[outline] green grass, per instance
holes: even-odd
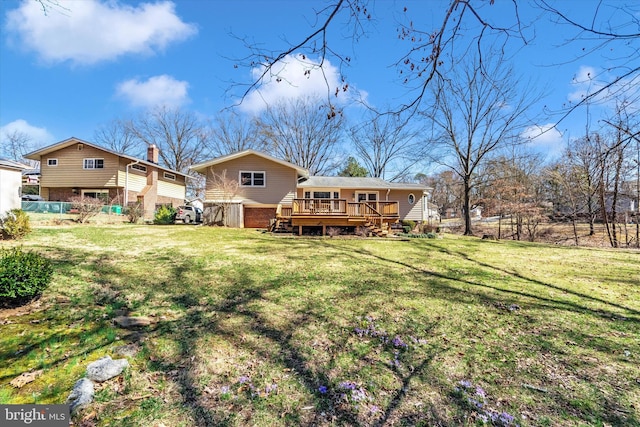
[[[97,426],[155,424],[178,426],[209,425],[476,425],[492,415],[512,416],[518,425],[586,426],[640,426],[640,253],[484,240],[448,235],[441,239],[321,239],[280,237],[253,231],[202,227],[107,225],[38,228],[20,244],[47,255],[55,264],[54,282],[33,312],[5,317],[0,338],[0,403],[62,403],[88,363],[131,341],[141,346],[125,376],[99,385],[95,402],[84,413]],[[114,327],[112,319],[121,313],[154,316],[158,322],[136,333]],[[7,383],[23,372],[44,368],[43,376],[16,390]]]

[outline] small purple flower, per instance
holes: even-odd
[[[318,387],[318,392],[321,394],[326,394],[328,390],[326,386],[322,385]]]
[[[247,376],[244,375],[240,377],[238,381],[241,385],[242,384],[246,383],[250,381],[250,378]]]
[[[404,348],[404,349],[408,348],[408,345],[404,342],[400,336],[397,336],[393,338],[392,343],[394,347],[399,348]]]
[[[373,415],[374,414],[380,411],[380,409],[377,405],[373,405],[370,407],[370,411]]]
[[[268,394],[277,390],[277,384],[273,383],[274,384],[267,385],[265,389],[265,392]]]
[[[478,386],[476,387],[476,391],[475,393],[476,395],[481,397],[483,398],[487,397],[486,396],[485,390]]]
[[[345,381],[340,383],[340,388],[347,390],[355,390],[357,386],[356,385],[356,384],[350,381]]]
[[[230,392],[230,387],[228,386],[222,386],[220,389],[220,390],[222,394],[226,394]]]
[[[463,388],[468,389],[466,388],[471,388],[472,386],[471,382],[467,380],[461,380],[459,383]]]

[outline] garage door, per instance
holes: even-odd
[[[276,208],[250,208],[245,206],[244,211],[244,228],[268,228],[270,224],[270,220],[275,218],[276,214]]]

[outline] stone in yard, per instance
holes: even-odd
[[[143,316],[135,317],[123,316],[119,316],[114,319],[115,323],[121,327],[126,328],[130,328],[143,326],[147,326],[154,322],[148,317]]]
[[[86,406],[92,402],[94,394],[94,386],[92,381],[86,378],[82,378],[76,382],[68,398],[67,399],[66,403],[70,405],[70,410],[72,414],[77,410]]]
[[[126,359],[122,359],[112,360],[110,356],[106,356],[88,364],[86,372],[86,377],[91,380],[98,382],[102,382],[110,379],[120,374],[129,364]]]

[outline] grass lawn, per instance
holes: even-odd
[[[63,403],[89,362],[108,354],[116,359],[115,349],[128,343],[138,349],[125,375],[98,385],[95,402],[76,417],[76,425],[96,426],[395,425],[481,425],[485,419],[494,425],[551,426],[640,426],[640,252],[540,245],[509,241],[488,241],[451,235],[431,240],[296,238],[263,234],[258,231],[186,226],[74,225],[38,228],[20,244],[48,256],[55,264],[54,282],[39,302],[23,312],[0,312],[0,403]],[[117,328],[112,319],[121,314],[151,316],[155,323],[135,331]],[[18,389],[8,383],[22,372],[43,369],[38,379]]]

